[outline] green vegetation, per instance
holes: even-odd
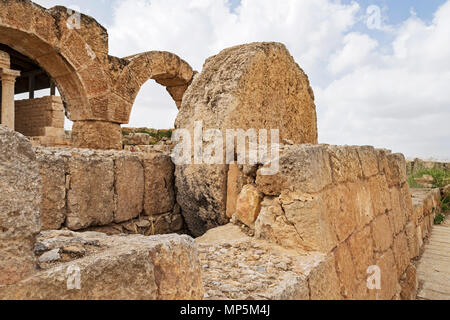
[[[441,200],[441,204],[442,212],[447,213],[449,213],[450,211],[450,195],[448,196],[447,196]]]
[[[445,220],[445,216],[441,213],[439,214],[435,217],[434,222],[435,225],[439,225],[443,223]]]
[[[422,186],[416,182],[415,179],[423,177],[425,175],[429,175],[433,177],[434,181],[433,188],[440,188],[445,187],[448,183],[450,179],[450,173],[440,169],[436,169],[435,168],[431,169],[423,169],[416,173],[416,174],[408,176],[408,183],[411,189],[412,188],[419,188]]]

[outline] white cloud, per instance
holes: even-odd
[[[450,159],[450,89],[450,0],[438,9],[433,21],[428,24],[421,20],[414,14],[407,20],[394,26],[386,24],[386,7],[381,10],[381,33],[386,32],[391,42],[381,41],[372,37],[377,34],[368,29],[362,29],[358,22],[368,18],[367,10],[354,3],[345,5],[335,0],[244,0],[235,11],[231,12],[227,0],[116,0],[113,6],[114,17],[108,29],[110,37],[110,53],[119,57],[151,50],[167,50],[177,54],[199,71],[206,58],[229,46],[254,41],[277,41],[285,43],[296,60],[309,76],[317,99],[320,141],[324,143],[345,144],[366,144],[389,148],[396,152],[402,152],[409,156],[444,158]],[[152,81],[143,87],[133,109],[131,124],[137,126],[172,127],[177,111],[167,92]]]
[[[382,55],[381,50],[371,54],[376,55],[357,63],[355,68],[348,73],[335,79],[332,83],[316,91],[318,109],[326,108],[319,118],[319,131],[322,141],[329,143],[369,144],[392,149],[397,152],[402,152],[409,156],[432,157],[450,160],[450,92],[448,86],[450,82],[450,27],[449,23],[450,13],[450,0],[438,10],[432,23],[428,25],[414,16],[403,23],[396,31],[396,36],[392,44],[392,55]],[[337,54],[329,65],[340,65],[341,56]],[[362,51],[373,49],[368,41]],[[348,58],[351,54],[344,54]]]

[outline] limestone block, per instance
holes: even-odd
[[[404,228],[407,222],[407,214],[404,209],[402,204],[403,200],[403,197],[398,188],[399,187],[392,187],[390,190],[391,201],[392,205],[392,210],[388,215],[390,220],[392,229],[395,235],[399,234]]]
[[[338,146],[329,146],[328,149],[330,156],[331,165],[333,180],[335,183],[348,182],[346,181],[355,182],[362,177],[362,171],[357,149],[356,147],[352,147],[346,146],[342,147]]]
[[[67,193],[67,213],[66,226],[72,230],[78,230],[92,226],[110,224],[114,219],[114,163],[112,159],[104,157],[95,156],[90,156],[85,153],[80,155],[74,154],[69,160],[69,187]]]
[[[372,237],[371,232],[371,228],[368,226],[362,230],[352,235],[349,239],[349,243],[351,254],[354,259],[356,275],[354,276],[359,280],[367,278],[367,269],[374,264],[374,250]]]
[[[101,121],[75,121],[72,130],[73,146],[79,148],[102,149],[122,149],[122,141],[121,143],[122,135],[120,125],[116,123],[105,122]]]
[[[379,252],[383,252],[390,248],[393,242],[393,231],[391,230],[391,226],[387,215],[381,215],[375,219],[371,225],[374,242],[374,247],[375,251]]]
[[[173,210],[175,202],[174,179],[174,166],[169,155],[157,152],[153,153],[146,153],[143,160],[145,180],[144,197],[144,213],[149,216],[166,213]]]
[[[397,269],[397,274],[399,278],[406,270],[410,262],[410,253],[408,245],[407,237],[405,232],[401,232],[397,237],[395,237],[393,245],[393,251],[395,258]]]
[[[336,264],[336,270],[338,274],[340,283],[341,294],[346,298],[352,298],[356,291],[356,282],[355,273],[356,275],[355,267],[348,244],[344,242],[337,247],[334,253],[335,260]]]
[[[300,238],[300,242],[302,247],[307,250],[327,253],[332,251],[337,245],[338,241],[324,203],[324,197],[321,195],[311,195],[293,192],[284,194],[279,198],[287,221],[294,226]]]
[[[262,203],[262,207],[259,215],[255,223],[255,237],[259,239],[264,239],[287,248],[302,248],[303,244],[296,229],[293,224],[288,221],[283,210],[279,199],[277,198],[271,199],[266,197]]]
[[[393,252],[390,248],[386,253],[381,256],[377,261],[376,264],[380,269],[381,273],[381,290],[377,290],[377,300],[391,300],[395,295],[397,290],[398,280],[396,265]]]
[[[50,153],[41,148],[36,149],[37,156],[37,160],[39,164],[39,169],[42,181],[42,201],[40,207],[42,226],[42,230],[56,230],[61,228],[66,218],[66,180],[67,158],[59,154]]]
[[[114,217],[114,222],[118,223],[130,220],[140,215],[143,211],[144,193],[144,169],[141,161],[138,156],[122,154],[114,160],[115,178],[116,206]]]
[[[420,250],[420,242],[418,238],[417,230],[417,226],[412,222],[409,222],[406,226],[405,230],[407,238],[408,245],[410,256],[409,255],[410,260],[414,259],[419,256]]]
[[[363,228],[371,223],[375,217],[374,207],[368,183],[366,182],[362,182],[358,183],[349,185],[351,200],[349,201],[356,203],[356,220],[358,229]]]
[[[150,140],[150,136],[148,134],[142,133],[130,133],[129,135],[125,136],[123,140],[125,145],[149,145]]]
[[[245,185],[253,182],[253,179],[249,177],[240,169],[238,165],[234,164],[230,164],[229,166],[227,182],[227,198],[226,217],[231,218],[236,212],[236,206],[239,195]]]
[[[261,195],[255,187],[251,185],[247,185],[243,187],[243,188],[237,200],[236,209],[236,217],[243,223],[252,228],[260,212],[261,208]]]
[[[35,237],[41,228],[39,207],[41,199],[41,182],[38,165],[30,142],[23,136],[0,125],[0,242],[0,286],[14,283],[28,276],[34,271],[36,261],[32,251],[35,241]]]
[[[368,178],[376,175],[379,173],[378,160],[377,155],[374,148],[369,146],[363,146],[365,147],[360,147],[357,149],[358,153],[361,163],[362,170],[365,177]]]
[[[406,161],[404,155],[400,154],[390,154],[387,156],[389,165],[389,171],[386,178],[390,187],[395,185],[399,186],[403,185],[406,181],[407,176],[406,171]]]
[[[350,186],[344,185],[339,185],[324,192],[324,196],[323,198],[325,202],[327,215],[336,233],[337,237],[340,242],[345,241],[355,230],[357,226],[357,215],[359,213],[356,196],[354,192],[358,187],[355,185]]]
[[[416,267],[412,264],[410,264],[407,269],[405,273],[402,276],[400,280],[400,284],[402,289],[401,292],[401,299],[404,300],[416,300],[419,284],[418,278],[417,271]]]
[[[384,175],[378,175],[373,177],[368,180],[368,187],[371,197],[373,204],[374,212],[376,216],[378,216],[386,213],[392,209],[392,205],[390,197],[390,194],[386,179]]]
[[[279,195],[286,190],[297,191],[307,193],[312,193],[319,192],[332,182],[330,162],[329,155],[325,146],[300,145],[286,147],[282,154],[274,161],[279,161],[279,172],[274,175],[261,175],[261,168],[257,173],[256,183],[259,191],[267,195]]]
[[[338,300],[342,299],[340,292],[339,280],[336,272],[335,265],[334,256],[327,256],[324,260],[317,268],[313,270],[309,276],[308,280],[310,291],[310,300]]]
[[[227,129],[241,130],[256,129],[279,129],[280,140],[289,139],[296,143],[317,143],[317,121],[313,93],[306,75],[295,62],[283,44],[275,43],[252,43],[227,49],[206,60],[201,73],[196,76],[184,95],[181,107],[175,125],[177,129],[188,129],[192,134],[195,121],[203,121],[204,129],[219,129],[224,135]],[[176,177],[179,202],[190,230],[194,235],[200,235],[210,228],[227,223],[226,212],[226,183],[228,171],[225,164],[214,166],[205,164],[193,166],[178,166]]]
[[[29,278],[9,287],[0,287],[0,299],[39,300],[176,300],[198,300],[203,298],[203,287],[201,277],[201,270],[196,247],[194,240],[187,236],[172,235],[151,237],[137,236],[115,236],[109,237],[103,234],[90,232],[79,234],[66,232],[65,237],[58,233],[51,235],[55,240],[68,241],[75,238],[97,243],[102,250],[84,258],[53,266],[37,273]]]

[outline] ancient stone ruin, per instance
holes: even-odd
[[[91,17],[81,15],[80,28],[70,28],[68,10],[63,7],[45,9],[29,1],[0,1],[0,69],[2,80],[0,147],[0,299],[320,299],[400,299],[433,298],[432,290],[418,282],[428,265],[420,260],[440,207],[441,193],[440,189],[411,191],[407,183],[406,161],[403,155],[367,146],[341,146],[319,145],[314,94],[307,77],[281,43],[253,43],[226,49],[206,61],[202,71],[196,74],[188,64],[169,52],[148,52],[125,58],[108,56],[107,31]],[[180,110],[174,127],[195,136],[199,131],[213,130],[217,136],[226,137],[230,130],[242,130],[251,144],[251,131],[279,129],[278,136],[269,139],[279,150],[278,155],[245,164],[239,163],[240,154],[226,150],[226,146],[204,137],[192,145],[188,163],[178,164],[174,155],[175,141],[159,145],[138,146],[147,138],[134,132],[127,138],[132,146],[123,151],[121,124],[126,124],[140,86],[151,78],[166,87]],[[63,112],[74,122],[72,139],[65,137],[63,131]],[[51,96],[34,100],[31,93],[37,88],[51,88]],[[217,163],[208,163],[199,152],[212,149]],[[14,92],[21,93],[27,88],[31,99],[14,101]],[[266,174],[274,165],[279,168],[271,174]],[[62,97],[54,96],[55,85]]]

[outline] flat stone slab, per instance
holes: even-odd
[[[102,300],[106,299],[145,300],[202,299],[204,294],[201,278],[201,270],[197,252],[197,247],[193,239],[187,236],[169,235],[148,237],[137,235],[106,236],[105,234],[92,232],[78,233],[67,231],[50,231],[41,233],[38,239],[39,247],[49,249],[40,255],[49,253],[47,252],[59,252],[60,259],[41,260],[40,266],[41,270],[30,277],[13,285],[0,287],[0,299],[27,300]]]
[[[258,240],[248,236],[236,225],[229,224],[211,230],[202,237],[196,239],[199,247],[199,256],[201,261],[205,291],[205,299],[210,300],[306,300],[313,298],[330,299],[337,298],[334,289],[338,290],[337,279],[327,271],[334,269],[329,267],[330,261],[326,254],[315,252],[300,252],[286,249],[263,240]]]

